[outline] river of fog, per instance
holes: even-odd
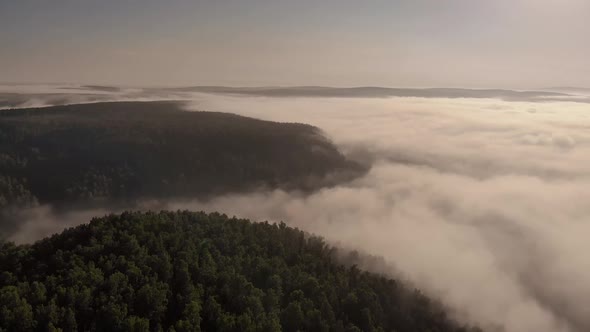
[[[590,249],[590,219],[590,104],[574,102],[514,102],[491,99],[391,98],[285,98],[245,97],[197,94],[188,109],[228,112],[274,121],[308,123],[319,127],[349,156],[372,164],[371,170],[362,178],[308,195],[278,191],[222,196],[209,201],[170,202],[168,208],[216,211],[256,220],[284,221],[288,224],[323,236],[331,242],[381,256],[425,292],[441,299],[461,318],[493,331],[521,332],[590,331],[590,259],[586,254]],[[65,218],[47,219],[47,213],[39,209],[12,239],[19,241],[46,234],[66,225],[73,225],[103,211],[78,212]]]
[[[280,191],[225,196],[206,203],[179,203],[172,207],[221,211],[258,220],[283,220],[289,224],[322,235],[332,241],[384,257],[421,288],[439,297],[462,317],[481,324],[490,330],[523,331],[590,331],[590,249],[590,203],[590,106],[582,103],[539,103],[509,102],[490,99],[424,99],[412,98],[322,99],[318,98],[278,99],[251,97],[202,97],[193,105],[194,109],[229,112],[275,121],[310,123],[323,129],[336,144],[358,158],[370,159],[374,165],[367,175],[351,183],[323,190],[305,197]]]

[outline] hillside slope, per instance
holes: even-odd
[[[98,219],[29,245],[17,246],[5,242],[0,249],[0,331],[23,331],[61,328],[65,331],[200,331],[396,331],[401,332],[440,331],[469,331],[458,326],[448,318],[443,309],[418,292],[390,279],[361,271],[354,266],[348,268],[335,262],[335,250],[316,237],[307,237],[303,232],[281,224],[255,223],[214,213],[163,212],[159,213],[125,213]]]
[[[0,112],[0,207],[29,205],[35,202],[58,204],[129,201],[141,198],[177,197],[182,196],[198,197],[234,191],[248,190],[260,186],[291,189],[313,189],[337,180],[331,175],[339,174],[346,178],[362,171],[361,167],[345,158],[322,134],[318,129],[309,125],[276,123],[221,113],[183,111],[175,102],[116,102],[59,106],[35,109],[4,110]]]

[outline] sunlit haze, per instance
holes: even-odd
[[[504,0],[484,1],[462,0],[375,0],[369,1],[335,0],[317,1],[221,0],[217,1],[189,0],[146,0],[64,1],[4,0],[0,2],[0,80],[4,82],[57,82],[151,86],[190,85],[327,85],[331,86],[460,87],[533,88],[552,86],[590,86],[589,39],[590,2],[583,0]]]

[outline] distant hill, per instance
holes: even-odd
[[[169,91],[184,92],[195,92],[276,97],[409,97],[432,98],[495,98],[513,101],[546,101],[548,97],[559,100],[561,98],[565,99],[569,97],[567,93],[544,91],[522,91],[498,89],[473,89],[451,88],[426,88],[422,89],[414,88],[357,87],[345,88],[341,88],[314,86],[286,87],[233,87],[211,86],[199,86],[197,87],[190,87],[169,89]]]
[[[590,92],[583,88],[548,88],[531,91],[524,91],[500,89],[433,88],[398,88],[376,87],[351,87],[345,88],[314,86],[273,87],[242,87],[206,86],[163,88],[126,88],[110,86],[92,85],[82,86],[57,86],[52,89],[40,93],[19,91],[18,87],[13,87],[13,91],[9,88],[3,88],[4,92],[0,91],[0,108],[17,108],[99,102],[146,100],[194,100],[195,93],[218,94],[241,96],[256,96],[284,98],[293,97],[381,98],[390,97],[441,98],[486,98],[510,101],[542,102],[553,101],[572,101],[590,103]],[[587,96],[580,99],[580,95]]]
[[[577,94],[581,94],[590,95],[590,88],[580,87],[552,87],[548,88],[545,88],[542,90],[558,92],[560,93]]]
[[[92,90],[86,89],[87,91],[77,88],[77,91],[56,93],[6,93],[0,92],[0,109],[27,108],[60,105],[76,104],[81,103],[90,103],[105,102],[122,99],[123,100],[133,98],[140,98],[143,96],[118,96],[114,95],[114,92],[105,92],[97,90]],[[84,93],[80,93],[79,91],[84,91]],[[61,89],[66,90],[66,88]]]
[[[214,213],[163,212],[159,213],[125,213],[98,219],[29,245],[16,246],[10,243],[0,244],[0,331],[202,331],[332,331],[463,332],[480,330],[462,327],[451,319],[442,307],[419,292],[397,281],[342,265],[335,259],[336,250],[322,240],[282,224],[255,223]]]
[[[79,88],[84,89],[86,89],[98,91],[111,92],[119,92],[121,89],[118,87],[111,86],[97,85],[84,85]]]
[[[77,203],[95,205],[125,203],[144,198],[205,197],[216,194],[249,190],[259,187],[310,190],[351,178],[365,170],[357,164],[346,159],[318,128],[303,124],[268,122],[226,113],[194,112],[183,111],[175,102],[115,102],[0,111],[0,208],[27,206],[36,202],[67,206]]]

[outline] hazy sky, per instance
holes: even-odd
[[[530,88],[561,85],[590,86],[590,0],[341,0],[209,0],[111,0],[91,1],[69,0],[0,0],[0,82],[58,82],[145,85],[319,85],[348,86],[367,85],[427,87],[434,86]]]

